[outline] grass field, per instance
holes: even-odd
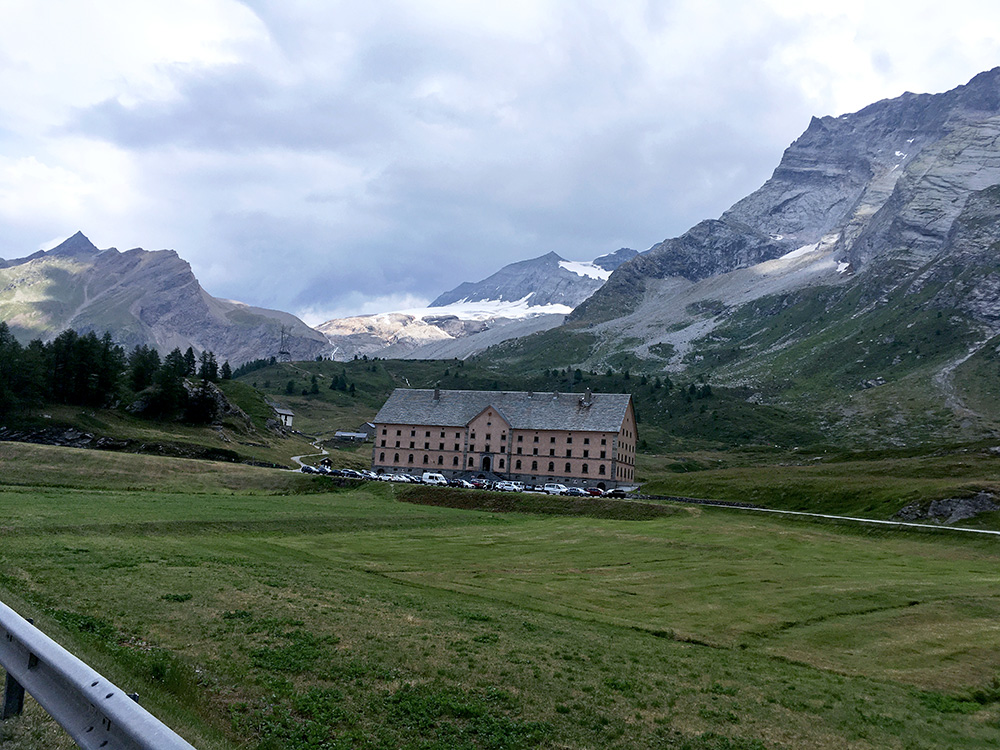
[[[521,506],[491,504],[488,494],[456,493],[446,502],[468,508],[434,506],[444,496],[379,484],[336,489],[325,478],[244,466],[0,443],[0,590],[2,598],[117,682],[199,748],[677,748],[683,750],[759,750],[763,748],[994,748],[1000,741],[1000,549],[996,541],[956,535],[886,531],[768,518],[709,508],[675,506],[658,510],[561,507],[524,495]]]
[[[905,506],[916,504],[926,506],[931,500],[971,496],[980,491],[1000,495],[1000,462],[995,451],[988,446],[943,449],[933,454],[913,454],[903,451],[859,456],[806,453],[782,458],[743,456],[721,453],[686,454],[671,457],[642,455],[637,457],[637,479],[643,483],[643,493],[714,499],[746,503],[781,509],[888,519]],[[964,522],[960,525],[1000,530],[1000,513],[985,513]]]

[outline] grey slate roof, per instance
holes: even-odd
[[[380,410],[374,421],[380,424],[410,424],[449,427],[463,427],[486,408],[492,406],[506,419],[513,429],[618,432],[621,428],[631,398],[630,394],[592,393],[589,407],[582,404],[583,394],[575,393],[441,390],[438,399],[434,399],[435,391],[430,389],[409,389],[399,388],[394,391]]]

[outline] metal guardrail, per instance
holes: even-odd
[[[86,750],[195,750],[192,746],[142,707],[129,695],[43,633],[8,606],[0,602],[0,664],[8,672],[3,708],[3,718],[20,712],[25,690],[64,728],[78,745]]]

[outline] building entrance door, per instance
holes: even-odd
[[[482,471],[487,472],[492,472],[492,462],[490,456],[484,456],[482,459]]]

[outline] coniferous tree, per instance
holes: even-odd
[[[22,347],[10,331],[6,322],[0,320],[0,416],[8,415],[21,405],[22,399],[20,374],[23,355]]]
[[[168,370],[170,374],[177,378],[184,378],[188,372],[187,363],[183,354],[179,348],[174,348],[164,359],[162,367]]]
[[[221,380],[228,380],[232,379],[232,369],[227,359],[223,364],[220,370]]]
[[[184,359],[186,370],[184,374],[186,376],[194,376],[196,371],[197,359],[195,353],[192,347],[189,347],[184,354]]]
[[[155,376],[161,365],[159,353],[155,349],[145,345],[136,345],[129,357],[128,368],[128,385],[136,393],[141,392],[153,384]]]
[[[218,365],[214,353],[210,351],[203,351],[200,356],[200,366],[198,371],[198,375],[201,380],[205,382],[216,382],[218,379]]]

